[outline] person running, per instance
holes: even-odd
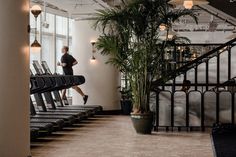
[[[77,64],[78,64],[77,60],[71,55],[68,53],[69,49],[69,47],[67,46],[63,46],[62,51],[63,54],[61,58],[61,62],[58,62],[57,65],[62,67],[63,69],[64,76],[65,75],[73,75],[73,69],[72,67]],[[77,86],[73,86],[72,88],[78,92],[83,98],[84,102],[84,104],[86,104],[88,99],[88,95],[85,95],[83,91]],[[66,100],[66,89],[65,89],[63,90],[62,91],[62,99]]]

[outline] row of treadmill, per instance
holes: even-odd
[[[85,83],[85,78],[79,75],[69,76],[62,75],[52,74],[46,62],[42,60],[41,64],[37,61],[33,61],[33,67],[35,70],[35,74],[30,70],[31,75],[30,80],[30,122],[31,140],[35,140],[40,137],[49,135],[56,131],[62,130],[65,127],[72,126],[77,123],[95,115],[102,111],[102,107],[97,105],[69,105],[67,98],[61,98],[60,90],[67,89],[73,86],[80,85]]]

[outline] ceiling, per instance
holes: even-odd
[[[202,8],[196,7],[193,8],[196,10],[199,16],[199,23],[197,26],[194,22],[194,21],[187,17],[183,18],[178,22],[174,24],[174,30],[179,31],[232,31],[233,28],[234,30],[234,23],[228,23],[226,19],[232,18],[222,13],[219,13],[217,9],[212,9],[214,7],[211,7],[211,12],[209,8],[206,8],[211,6],[203,6]],[[48,7],[57,11],[66,13],[67,15],[68,16],[76,20],[90,19],[95,12],[99,9],[103,9],[112,6],[118,6],[121,2],[121,0],[45,0],[47,3],[46,2],[47,7]],[[43,5],[43,0],[31,0],[32,2],[37,3]],[[231,1],[229,0],[211,0],[214,1]],[[233,21],[233,19],[229,19],[228,21]],[[235,26],[236,24],[236,19],[235,21]],[[218,16],[213,16],[213,15],[217,15]],[[235,3],[231,3],[234,4],[235,6]]]
[[[108,7],[109,7],[108,4],[101,0],[45,0],[46,4],[47,7],[55,10],[59,12],[66,12],[68,17],[75,19],[81,19],[88,18],[94,14],[96,10],[101,9]],[[44,2],[43,0],[30,0],[34,3],[35,3],[39,4],[43,6]]]
[[[236,0],[209,0],[211,6],[212,6],[218,9],[219,10],[220,10],[233,17],[236,18]]]

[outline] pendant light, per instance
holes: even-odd
[[[35,37],[34,41],[31,45],[31,48],[32,52],[40,52],[41,48],[41,46],[37,39],[37,17],[41,14],[42,10],[40,6],[38,5],[34,5],[33,7],[32,5],[31,12],[34,16],[35,18]]]
[[[159,25],[160,32],[161,31],[165,31],[167,28],[166,24],[162,23]]]
[[[191,8],[195,5],[202,5],[210,3],[206,0],[172,0],[168,2],[173,5],[182,5],[187,9],[193,9]]]
[[[40,6],[38,5],[34,5],[33,7],[32,5],[31,12],[34,16],[36,19],[40,13],[41,15],[42,10]]]

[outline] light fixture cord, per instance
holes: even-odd
[[[44,1],[44,21],[46,21],[46,1]]]
[[[35,17],[35,40],[37,40],[37,17]]]

